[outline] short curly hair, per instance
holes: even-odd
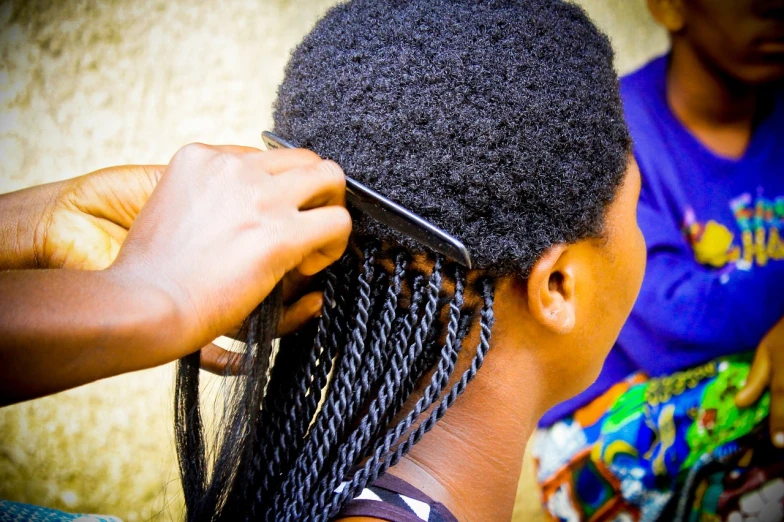
[[[578,6],[555,0],[358,0],[334,7],[294,51],[278,93],[274,116],[276,133],[339,163],[347,174],[419,214],[461,239],[466,245],[477,268],[501,275],[513,273],[527,277],[535,261],[552,245],[601,236],[605,212],[623,179],[631,143],[623,115],[610,43]],[[402,244],[416,251],[422,247],[377,223],[355,213],[355,232]]]

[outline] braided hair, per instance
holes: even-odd
[[[207,452],[200,412],[198,354],[181,359],[177,371],[175,429],[188,520],[326,520],[397,462],[437,423],[479,371],[490,348],[494,316],[494,286],[499,277],[524,277],[547,248],[603,235],[604,214],[622,182],[631,145],[623,118],[611,46],[578,6],[557,0],[352,0],[332,8],[292,54],[275,106],[275,130],[280,135],[339,163],[345,172],[464,240],[476,267],[470,272],[438,255],[428,254],[409,239],[354,212],[354,232],[345,255],[319,277],[325,303],[318,319],[276,343],[273,338],[280,312],[281,292],[279,287],[245,321],[241,376],[231,378],[214,452]],[[477,332],[477,345],[463,346],[471,331]]]
[[[402,250],[386,255],[375,241],[364,246],[360,253],[350,251],[324,274],[324,305],[318,320],[304,330],[281,339],[278,352],[273,355],[268,332],[274,330],[274,308],[267,299],[247,321],[247,350],[243,356],[245,386],[240,393],[242,409],[232,414],[238,424],[225,430],[232,436],[224,444],[211,475],[206,472],[206,456],[200,442],[199,406],[196,394],[186,393],[189,384],[198,390],[198,362],[193,355],[180,361],[175,424],[183,430],[177,434],[181,454],[188,452],[189,459],[180,458],[183,476],[189,520],[326,520],[338,513],[342,505],[401,459],[442,416],[477,373],[490,346],[490,334],[493,323],[493,279],[482,276],[472,284],[484,301],[480,311],[465,306],[466,270],[437,255],[428,271],[413,265],[408,252]],[[479,342],[468,368],[457,378],[452,379],[470,324],[476,320],[480,326]],[[427,377],[427,387],[415,402],[409,400],[416,385]],[[356,290],[356,300],[338,287]]]

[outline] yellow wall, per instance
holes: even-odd
[[[259,145],[259,132],[269,125],[271,103],[290,49],[335,0],[237,0],[194,2],[190,0],[109,0],[71,1],[17,0],[0,5],[0,193],[74,176],[105,166],[124,163],[166,163],[179,146],[194,141]],[[64,393],[0,410],[0,497],[74,511],[111,513],[130,521],[154,518],[178,519],[181,508],[171,426],[172,366],[110,379]],[[618,51],[618,68],[624,73],[665,49],[667,41],[648,18],[643,0],[587,0],[582,2],[600,25],[609,32]],[[529,520],[539,516],[528,463],[521,483],[520,520]]]

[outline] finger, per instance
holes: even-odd
[[[209,146],[218,152],[230,154],[250,154],[260,153],[264,152],[260,149],[252,147],[236,145],[213,145]]]
[[[345,176],[342,170],[335,162],[324,160],[303,167],[292,169],[273,178],[273,182],[280,188],[277,192],[285,195],[286,199],[294,204],[301,210],[307,210],[323,206],[337,205],[345,207],[345,195],[346,185]]]
[[[738,407],[748,407],[755,403],[764,392],[769,382],[770,374],[770,362],[766,345],[762,344],[757,350],[744,386],[740,392],[735,396],[735,402]]]
[[[294,169],[314,164],[323,160],[315,153],[306,149],[274,149],[276,150],[262,151],[252,155],[249,155],[249,159],[257,164],[258,168],[272,175],[277,175],[288,171]]]
[[[243,354],[226,350],[212,343],[211,343],[201,349],[200,356],[200,364],[201,368],[211,373],[222,376],[233,375],[240,375],[244,372],[242,362]]]
[[[346,208],[335,206],[328,206],[298,213],[296,247],[300,249],[303,261],[295,268],[306,277],[316,274],[341,257],[347,246],[352,227],[351,218]]]
[[[77,179],[79,190],[74,194],[72,203],[76,205],[79,210],[90,215],[103,219],[120,226],[127,231],[157,185],[167,166],[159,165],[129,165],[106,168],[99,170]]]
[[[772,442],[779,448],[784,448],[784,371],[779,370],[779,366],[773,366],[771,375],[770,386],[771,396],[769,422]]]
[[[285,275],[282,281],[282,300],[285,305],[291,304],[305,294],[313,278],[302,275],[298,270],[292,270]]]
[[[317,315],[321,311],[323,300],[321,292],[312,292],[303,296],[292,304],[284,308],[282,316],[278,324],[277,335],[280,337],[296,331]]]
[[[784,354],[781,346],[778,341],[771,340],[771,336],[769,334],[763,342],[763,344],[768,354],[768,358],[770,362],[770,373],[769,386],[771,394],[770,417],[771,440],[778,448],[784,448]]]

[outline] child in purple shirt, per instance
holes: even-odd
[[[727,444],[740,444],[726,469],[757,469],[750,462],[782,461],[784,440],[784,184],[784,2],[685,0],[680,2],[649,0],[652,15],[671,32],[671,53],[655,59],[620,82],[626,117],[635,143],[635,155],[643,177],[638,217],[648,248],[646,275],[639,298],[596,383],[583,393],[549,411],[541,421],[535,445],[546,508],[555,517],[597,520],[612,519],[622,514],[647,519],[677,514],[680,494],[671,495],[671,488],[685,490],[689,472],[704,455],[727,451]],[[711,503],[698,495],[699,513],[725,518],[736,512],[743,516],[740,499],[754,492],[745,488],[737,499]],[[783,490],[781,499],[772,501],[784,519],[784,467],[763,467],[764,483]],[[764,448],[743,468],[736,463],[744,458],[743,440]],[[694,504],[695,487],[687,493]],[[732,489],[725,480],[722,491]]]

